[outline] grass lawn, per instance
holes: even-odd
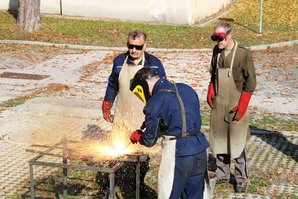
[[[26,33],[19,31],[16,27],[16,19],[10,14],[4,11],[0,13],[0,39],[22,40],[41,41],[59,43],[69,43],[73,44],[121,47],[126,46],[126,38],[129,31],[136,29],[144,30],[148,35],[148,46],[158,48],[211,48],[214,44],[209,37],[212,32],[213,27],[218,20],[213,21],[204,27],[199,27],[195,25],[176,25],[164,24],[142,23],[114,20],[98,20],[71,18],[66,18],[46,16],[41,16],[42,26],[41,31],[34,33]],[[263,2],[263,35],[258,34],[259,28],[259,0],[253,0],[249,1],[241,0],[234,0],[236,1],[225,9],[233,10],[222,19],[227,20],[233,23],[235,39],[248,46],[252,45],[263,44],[285,41],[298,40],[298,13],[297,15],[298,5],[296,0],[272,0]]]

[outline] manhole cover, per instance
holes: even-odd
[[[41,80],[46,78],[50,76],[46,75],[42,75],[34,74],[18,73],[10,72],[5,72],[0,74],[0,78],[7,78],[22,79],[37,80]]]

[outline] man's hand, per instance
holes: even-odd
[[[102,109],[103,117],[106,121],[113,123],[114,119],[114,117],[115,116],[111,115],[111,109],[113,105],[113,103],[107,101],[103,101],[102,105]]]
[[[248,107],[249,102],[251,97],[251,94],[243,91],[241,94],[241,95],[238,105],[231,110],[231,114],[232,112],[236,112],[236,114],[234,116],[233,120],[239,121],[245,114]]]
[[[139,142],[140,142],[141,137],[144,132],[141,130],[137,130],[135,131],[131,134],[130,139],[133,144],[135,144]]]
[[[210,83],[208,87],[207,99],[207,103],[208,103],[211,109],[215,108],[215,105],[213,103],[214,98],[215,100],[215,96],[214,87],[212,83]]]

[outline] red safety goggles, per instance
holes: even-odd
[[[130,49],[136,48],[134,49],[138,50],[142,50],[144,46],[144,44],[142,45],[135,45],[127,43],[127,47]]]
[[[219,41],[220,42],[226,39],[226,37],[230,32],[229,30],[227,33],[223,32],[217,33],[213,33],[213,35],[211,35],[211,39],[214,41]]]

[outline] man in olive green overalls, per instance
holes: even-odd
[[[231,159],[235,160],[235,177],[236,181],[235,192],[245,192],[246,190],[248,176],[247,171],[247,163],[246,144],[250,134],[248,121],[249,117],[247,109],[252,94],[256,86],[256,79],[255,70],[252,57],[250,50],[240,45],[233,39],[232,27],[229,23],[221,22],[214,27],[214,33],[210,38],[218,44],[214,47],[210,70],[211,76],[211,81],[208,88],[207,101],[211,109],[210,135],[209,137],[212,151],[216,158],[217,169],[216,174],[218,182],[230,182],[230,165]]]

